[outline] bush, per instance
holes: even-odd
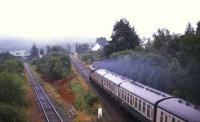
[[[27,120],[28,120],[26,115],[25,113],[21,108],[7,104],[0,103],[0,122],[27,122]]]
[[[83,87],[81,86],[82,85],[75,81],[72,81],[71,84],[72,91],[75,93],[76,97],[75,105],[78,109],[83,110],[86,108],[88,108],[88,105],[87,104],[84,95],[85,97]]]
[[[94,95],[92,92],[93,91],[90,91],[86,93],[85,96],[86,102],[91,106],[93,106],[98,100],[99,99],[95,96]]]
[[[34,64],[37,66],[38,71],[49,77],[52,80],[58,80],[64,78],[65,78],[66,75],[70,73],[71,67],[69,56],[70,55],[65,54],[65,50],[62,48],[58,46],[54,46],[56,47],[49,48],[48,51],[47,55],[38,60],[35,60],[31,63]]]
[[[21,74],[23,72],[24,68],[22,62],[17,59],[9,54],[5,53],[1,53],[3,54],[0,54],[0,72],[6,71],[10,73],[19,74]]]
[[[19,74],[23,72],[24,68],[22,63],[18,60],[14,59],[10,59],[5,61],[4,62],[4,66],[3,64],[4,70],[5,71],[12,73],[16,73]]]
[[[22,86],[21,79],[19,76],[5,72],[1,72],[3,73],[0,73],[0,102],[8,104],[15,105],[24,106],[26,102],[25,101],[25,94],[24,90]]]
[[[75,104],[76,108],[78,108],[80,110],[92,111],[92,108],[94,105],[98,100],[96,96],[95,96],[91,90],[87,91],[88,92],[84,91],[83,86],[76,81],[72,81],[70,85],[71,85],[71,88],[74,93],[76,96]]]

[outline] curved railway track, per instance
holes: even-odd
[[[32,74],[32,73],[28,65],[28,64],[25,63],[25,66],[27,71],[29,75],[29,79],[31,82],[35,93],[42,109],[46,119],[46,122],[64,122],[58,113],[54,106],[51,102],[48,97],[45,93],[43,89],[35,78]]]

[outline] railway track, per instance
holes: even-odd
[[[116,122],[133,122],[134,119],[134,121],[135,122],[139,122],[135,120],[135,118],[133,118],[127,114],[127,112],[122,108],[114,101],[111,99],[109,95],[105,94],[104,95],[104,91],[91,82],[89,82],[89,69],[86,68],[76,57],[72,56],[70,56],[71,60],[71,61],[80,72],[85,79],[87,84],[88,83],[91,86],[93,90],[100,99],[104,104],[106,109],[109,113],[110,118],[113,118],[109,121]]]
[[[85,74],[88,79],[89,77],[89,69],[87,69],[81,64],[82,63],[76,60],[78,59],[75,59],[75,58],[71,56],[72,62],[80,68],[80,69],[84,74],[84,76]]]
[[[50,100],[46,94],[43,89],[33,75],[28,65],[28,64],[25,63],[25,66],[27,71],[29,75],[29,80],[31,81],[33,88],[38,100],[41,107],[45,116],[46,120],[46,122],[67,122],[63,120],[59,114]]]

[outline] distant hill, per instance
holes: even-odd
[[[9,51],[24,50],[29,50],[33,44],[35,42],[38,48],[45,48],[48,44],[49,46],[56,45],[60,45],[65,48],[65,45],[66,47],[68,42],[72,47],[76,44],[74,43],[87,43],[92,44],[90,43],[94,42],[94,39],[88,38],[65,38],[59,39],[43,40],[31,40],[18,38],[6,37],[0,37],[0,53],[3,52]]]
[[[29,42],[21,39],[7,38],[0,38],[0,52],[11,51],[17,50],[28,49],[31,47],[32,43]]]

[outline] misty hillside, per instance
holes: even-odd
[[[24,50],[29,50],[32,46],[34,42],[38,48],[45,48],[47,45],[50,46],[56,45],[60,45],[64,48],[66,48],[68,43],[73,47],[74,47],[76,43],[87,43],[91,45],[95,44],[94,43],[94,39],[88,38],[68,38],[47,40],[30,40],[26,39],[14,38],[9,37],[9,38],[0,37],[0,53],[3,52],[9,51]]]
[[[0,52],[11,51],[17,50],[28,49],[32,46],[32,43],[29,42],[24,40],[11,38],[5,38],[7,39],[3,38],[0,38]]]

